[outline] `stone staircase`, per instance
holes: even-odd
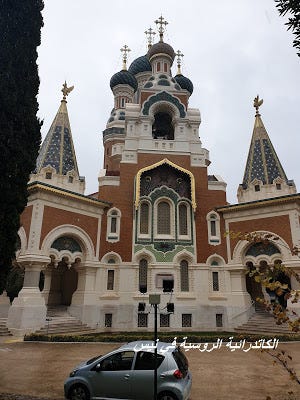
[[[264,334],[292,334],[291,330],[287,324],[277,325],[276,321],[272,315],[264,309],[260,308],[256,308],[255,313],[251,316],[247,322],[235,328],[235,332],[239,333]]]
[[[59,306],[55,307],[48,307],[47,314],[46,323],[44,327],[34,333],[41,334],[49,334],[53,335],[58,334],[84,334],[91,333],[95,332],[95,329],[91,329],[80,321],[75,317],[71,316],[67,311],[67,306]]]
[[[0,336],[12,336],[12,335],[6,326],[7,320],[7,318],[0,318]]]

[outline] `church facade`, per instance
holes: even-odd
[[[287,178],[262,121],[259,108],[263,102],[257,97],[254,102],[256,112],[252,137],[243,181],[238,190],[238,203],[231,205],[226,202],[226,184],[219,175],[208,175],[209,153],[202,145],[199,134],[201,119],[199,109],[189,108],[189,99],[193,92],[193,83],[181,73],[181,52],[175,53],[172,46],[164,42],[164,29],[166,22],[162,17],[157,21],[160,40],[152,45],[153,31],[149,30],[149,47],[147,53],[134,60],[127,70],[127,45],[123,49],[123,69],[112,76],[110,83],[114,105],[103,133],[104,159],[103,172],[99,177],[99,191],[91,195],[84,195],[84,179],[79,174],[68,115],[66,97],[72,89],[65,84],[62,91],[64,96],[56,116],[42,145],[35,170],[28,185],[29,197],[27,206],[21,217],[20,243],[15,262],[26,271],[23,288],[9,308],[7,326],[16,336],[35,331],[45,325],[48,308],[65,305],[69,313],[88,325],[101,331],[144,331],[153,329],[153,320],[149,303],[149,294],[161,294],[159,309],[159,326],[161,330],[230,330],[247,321],[255,309],[256,295],[268,296],[245,275],[247,269],[260,265],[281,262],[299,272],[300,258],[292,254],[291,248],[300,244],[299,212],[300,208],[300,197],[293,182]],[[227,231],[271,233],[279,239],[264,247],[224,235]],[[178,72],[172,76],[172,66],[176,55]],[[41,273],[44,278],[43,290],[39,288]],[[298,289],[298,282],[291,280],[291,288]],[[174,304],[174,312],[170,312],[170,303]]]

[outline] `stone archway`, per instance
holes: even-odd
[[[72,297],[77,288],[78,282],[78,274],[76,268],[77,265],[82,261],[83,257],[81,246],[77,240],[71,236],[65,235],[66,236],[61,236],[53,241],[50,248],[50,254],[51,262],[44,273],[45,275],[45,281],[43,293],[47,306],[70,306],[72,302]]]

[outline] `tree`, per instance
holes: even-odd
[[[291,303],[297,303],[300,299],[299,291],[292,289],[288,283],[292,277],[300,284],[300,275],[292,269],[280,263],[272,265],[259,266],[245,272],[255,281],[265,287],[270,297],[270,301],[263,298],[256,298],[256,302],[260,303],[275,317],[276,324],[280,325],[285,323],[289,325],[291,332],[300,332],[300,316],[294,311],[291,312],[286,308],[287,300],[290,299]],[[229,231],[224,234],[232,239],[245,240],[252,244],[256,244],[262,247],[262,249],[270,244],[279,240],[278,236],[269,233],[251,232],[235,232]],[[300,384],[300,378],[294,368],[290,366],[290,361],[294,358],[283,350],[279,351],[263,350],[273,358],[275,364],[281,365],[289,374],[291,379]],[[294,255],[300,256],[300,247],[295,245],[292,249],[286,247]],[[294,399],[294,394],[291,390],[289,393],[289,399]],[[271,300],[271,292],[276,296],[276,301]],[[268,395],[266,400],[273,400]]]
[[[276,6],[281,16],[289,15],[288,22],[284,25],[287,25],[287,30],[291,30],[295,37],[293,43],[293,47],[297,48],[297,53],[300,58],[300,4],[299,0],[275,0]]]
[[[37,117],[38,106],[37,99],[39,81],[37,63],[37,47],[40,43],[40,33],[43,22],[41,12],[44,6],[43,0],[0,0],[0,86],[0,152],[1,156],[0,175],[0,291],[1,294],[5,286],[7,271],[15,254],[17,239],[17,234],[20,224],[19,216],[24,209],[27,202],[27,184],[30,173],[34,170],[41,139],[40,129],[41,123]]]

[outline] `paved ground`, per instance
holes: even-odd
[[[294,399],[300,399],[300,385],[290,380],[287,372],[277,365],[273,365],[270,356],[257,350],[251,350],[246,353],[240,350],[231,352],[225,347],[219,350],[201,353],[195,349],[186,353],[188,357],[193,375],[192,400],[265,400],[267,396],[271,396],[272,400],[287,400],[291,398],[287,394],[291,389],[295,394]],[[79,343],[75,344],[66,343],[50,344],[46,343],[12,342],[1,340],[0,345],[0,400],[23,400],[40,399],[63,400],[63,383],[69,372],[81,361],[98,354],[104,354],[119,346],[114,344]],[[278,349],[283,349],[289,352],[293,357],[292,364],[300,376],[300,343],[291,343],[289,344],[279,344]],[[13,397],[12,393],[18,395]]]

